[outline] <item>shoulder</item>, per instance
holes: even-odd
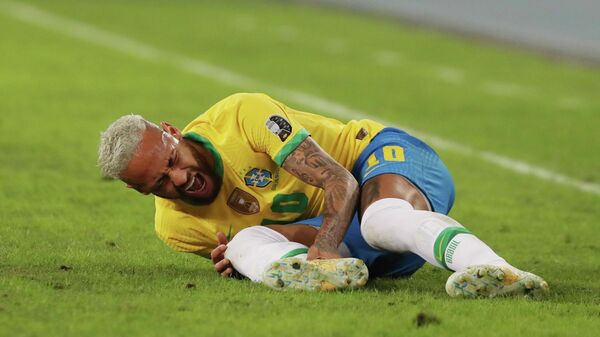
[[[270,99],[267,95],[258,93],[236,93],[222,99],[210,107],[204,112],[192,121],[183,129],[183,133],[191,131],[207,133],[205,129],[215,128],[222,131],[224,127],[237,124],[241,114],[247,114],[251,107],[256,105],[262,100]]]
[[[265,101],[272,101],[273,99],[265,93],[235,93],[223,99],[222,102],[228,102],[234,104],[239,104],[256,102]]]
[[[223,101],[227,106],[234,107],[239,111],[252,111],[258,109],[272,109],[274,108],[283,110],[286,108],[284,104],[276,100],[268,95],[264,93],[236,93],[224,99]]]
[[[191,131],[198,133],[218,135],[220,138],[238,135],[248,129],[257,130],[255,129],[264,126],[266,120],[272,115],[282,115],[286,116],[286,109],[285,105],[275,100],[269,96],[263,93],[236,93],[225,98],[218,102],[197,118],[191,122],[184,128],[183,133]]]
[[[264,110],[266,107],[279,105],[281,104],[265,94],[261,93],[237,93],[226,97],[212,106],[201,116],[202,118],[213,122],[217,122],[221,120],[235,120],[242,116],[250,114],[259,110]]]
[[[266,94],[262,93],[236,93],[231,95],[224,98],[215,104],[211,110],[214,108],[218,108],[215,110],[221,110],[226,109],[237,108],[250,104],[262,103],[275,101],[271,97]]]

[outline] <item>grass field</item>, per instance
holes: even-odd
[[[307,97],[317,96],[401,125],[476,149],[524,161],[596,186],[600,181],[600,70],[558,63],[537,56],[405,26],[387,20],[284,2],[214,1],[50,1],[0,2],[0,336],[438,336],[442,335],[487,336],[595,336],[600,328],[600,237],[600,195],[509,170],[476,156],[441,146],[440,153],[452,171],[457,185],[457,201],[451,215],[466,225],[513,264],[544,276],[553,290],[547,299],[454,300],[447,297],[443,285],[449,273],[426,266],[408,280],[373,280],[366,289],[349,293],[277,293],[247,281],[224,280],[214,275],[210,262],[192,255],[171,252],[153,232],[153,199],[139,196],[118,182],[102,180],[95,164],[99,132],[120,115],[135,112],[157,122],[165,119],[181,127],[222,97],[238,91],[264,91],[296,108],[327,114]],[[222,68],[206,68],[205,62]]]

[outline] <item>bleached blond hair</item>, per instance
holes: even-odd
[[[148,121],[141,116],[132,114],[123,116],[118,119],[109,126],[106,131],[101,133],[98,154],[98,164],[104,177],[115,179],[119,179],[122,172],[125,170],[140,144],[142,140],[144,131],[150,127],[159,127]]]

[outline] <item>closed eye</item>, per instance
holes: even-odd
[[[162,188],[162,186],[165,182],[167,178],[167,176],[166,174],[162,176],[158,181],[156,185],[155,191],[156,190],[158,190]]]
[[[156,191],[162,189],[163,185],[166,181],[168,177],[168,173],[163,173],[163,174],[156,182],[154,186],[156,186],[151,190]],[[174,151],[174,154],[168,159],[167,168],[170,168],[174,166],[176,155],[176,151]]]

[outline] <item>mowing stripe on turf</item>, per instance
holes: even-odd
[[[240,88],[246,91],[253,89],[260,91],[265,91],[322,112],[334,115],[341,118],[354,119],[368,118],[377,120],[384,124],[401,128],[427,141],[435,147],[462,155],[476,158],[494,165],[519,174],[532,176],[596,195],[600,195],[600,185],[580,180],[534,165],[491,152],[478,150],[440,137],[404,127],[390,121],[375,118],[365,113],[336,102],[297,90],[283,88],[265,83],[198,59],[194,59],[178,54],[161,50],[138,41],[70,19],[61,17],[30,5],[14,2],[1,2],[0,7],[8,15],[24,22],[51,30],[142,59],[147,61],[170,65],[178,69],[236,88]],[[501,93],[516,89],[496,85],[491,87]]]

